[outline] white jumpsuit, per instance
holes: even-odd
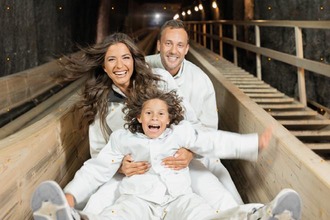
[[[187,121],[183,121],[178,125],[173,125],[165,130],[161,136],[155,139],[151,139],[143,134],[139,133],[134,134],[125,129],[121,129],[113,132],[109,142],[100,152],[97,157],[91,159],[85,162],[81,169],[78,170],[73,180],[65,187],[64,191],[73,195],[78,203],[82,201],[101,185],[107,182],[114,176],[121,164],[123,157],[128,154],[140,161],[149,161],[152,165],[150,169],[147,173],[123,178],[119,186],[120,196],[114,205],[106,207],[100,214],[96,215],[84,213],[92,219],[190,219],[210,219],[217,216],[220,217],[220,212],[214,209],[210,206],[199,196],[192,192],[189,168],[187,168],[177,171],[167,168],[161,164],[163,158],[173,155],[179,149],[183,146],[195,153],[205,156],[210,156],[214,155],[224,158],[239,158],[246,159],[253,158],[256,160],[258,156],[258,138],[257,134],[251,134],[243,135],[222,131],[211,130],[205,131],[194,129],[191,123]],[[231,148],[227,147],[230,144]]]
[[[216,109],[215,96],[213,86],[208,77],[196,66],[185,60],[184,65],[179,72],[183,69],[187,72],[192,72],[195,74],[178,74],[174,79],[167,71],[157,68],[153,71],[162,77],[167,84],[167,86],[162,85],[163,89],[167,91],[174,89],[178,89],[177,83],[185,92],[179,91],[184,98],[185,104],[189,110],[189,105],[186,101],[193,103],[193,111],[197,113],[199,122],[203,125],[203,127],[216,129],[218,118]],[[200,195],[214,208],[221,210],[225,210],[242,203],[241,199],[231,178],[227,170],[221,163],[219,158],[213,158],[211,163],[204,159],[206,163],[213,164],[212,169],[217,170],[221,173],[221,180],[225,187],[218,180],[208,169],[203,166],[199,160],[193,160],[190,165],[190,171],[192,179],[192,187],[195,192]],[[85,211],[97,214],[101,212],[107,204],[113,204],[119,195],[118,189],[118,185],[123,177],[121,174],[116,174],[113,179],[100,188],[95,192],[90,195],[90,199],[86,198],[82,203],[78,204],[77,208],[84,209]],[[106,140],[103,135],[100,128],[99,120],[97,119],[89,128],[89,133],[91,156],[95,157],[106,144]],[[124,102],[110,102],[109,109],[109,113],[106,119],[111,130],[114,131],[123,127],[124,122],[122,110],[124,106]],[[184,86],[183,81],[192,82],[190,87],[191,94],[189,94],[188,86]],[[113,89],[118,93],[124,96],[114,85]],[[190,113],[190,121],[196,120]],[[197,97],[194,100],[193,96]],[[234,198],[231,194],[235,195]],[[191,88],[197,88],[192,90]],[[85,205],[88,199],[87,205]]]
[[[207,75],[197,66],[188,60],[184,59],[180,69],[174,77],[175,81],[177,84],[184,97],[191,105],[198,119],[204,127],[218,129],[218,122],[219,124],[217,109],[215,90],[211,81]],[[219,182],[209,173],[202,173],[205,177],[201,179],[201,172],[194,172],[199,169],[191,169],[191,176],[193,180],[192,185],[193,183],[193,190],[204,198],[213,206],[216,204],[221,204],[224,206],[216,208],[223,210],[231,207],[236,204],[230,203],[231,199],[227,196],[227,192],[224,192],[224,198],[228,201],[223,204],[213,195],[219,193]],[[213,173],[234,198],[237,204],[244,204],[231,177],[227,169],[224,167],[219,158],[212,156],[208,157],[201,159],[205,167]],[[152,67],[165,69],[161,61],[160,54],[146,56],[146,60]],[[198,182],[194,181],[194,180],[198,178]],[[229,144],[227,147],[231,147]],[[192,164],[194,167],[196,164]]]

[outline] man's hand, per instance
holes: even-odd
[[[176,153],[174,156],[168,157],[164,159],[162,164],[165,166],[174,170],[179,170],[188,167],[190,162],[193,158],[193,153],[190,151],[184,148],[180,148]]]
[[[120,168],[119,169],[119,173],[121,173],[128,177],[131,176],[136,175],[143,174],[149,170],[150,166],[150,164],[146,161],[134,162],[133,157],[132,159],[131,155],[126,155],[123,160]]]

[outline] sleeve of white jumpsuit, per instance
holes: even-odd
[[[221,159],[240,159],[252,161],[256,161],[258,157],[258,133],[248,134],[241,134],[219,130],[210,130],[194,129],[189,122],[184,122],[180,124],[184,126],[179,126],[181,130],[180,132],[185,136],[187,142],[185,146],[193,152],[200,155],[205,156],[215,156]]]
[[[101,150],[97,157],[87,160],[84,164],[76,173],[72,181],[70,181],[64,189],[64,193],[69,193],[73,195],[77,203],[79,203],[90,197],[90,195],[94,193],[97,188],[106,182],[110,180],[117,171],[120,166],[122,160],[124,156],[119,149],[120,147],[117,140],[116,136],[117,136],[115,131],[111,136],[109,143]]]

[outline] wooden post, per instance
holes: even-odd
[[[206,25],[204,22],[202,26],[203,30],[203,46],[206,47],[207,47],[206,38],[206,33],[207,35],[206,30]]]
[[[238,64],[237,55],[237,47],[235,46],[233,46],[234,62],[234,63],[237,67]],[[233,39],[236,43],[237,39],[237,29],[236,25],[233,25]]]
[[[299,96],[299,98],[300,102],[306,106],[307,106],[306,90],[305,81],[305,73],[304,68],[297,67],[298,80]],[[303,58],[303,47],[302,36],[302,32],[301,28],[296,26],[295,28],[295,32],[296,50],[296,56],[300,58]]]
[[[194,36],[193,34],[194,38],[194,39],[197,43],[197,24],[195,24],[194,23],[193,28]]]
[[[222,58],[223,56],[223,39],[222,41],[223,33],[222,25],[220,22],[219,27],[219,54]]]
[[[213,51],[213,25],[211,22],[210,27],[210,50]]]
[[[259,53],[256,53],[256,65],[257,77],[258,79],[262,79],[261,72],[261,57]],[[255,43],[257,47],[260,47],[260,29],[258,25],[255,25],[255,37],[256,41]]]

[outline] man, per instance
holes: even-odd
[[[189,38],[188,33],[182,21],[178,20],[169,20],[161,28],[158,41],[157,42],[157,48],[160,54],[153,55],[146,57],[147,62],[153,67],[158,67],[166,69],[173,76],[185,98],[189,101],[195,112],[197,117],[204,127],[216,129],[218,128],[218,119],[215,93],[213,85],[207,75],[198,67],[196,65],[185,59],[185,55],[188,53],[189,47]],[[212,173],[216,175],[225,188],[232,194],[238,204],[243,204],[242,200],[233,182],[227,169],[223,166],[218,158],[203,158],[203,163]],[[192,180],[199,177],[197,176],[192,176]],[[196,174],[195,172],[191,172],[192,175]]]

